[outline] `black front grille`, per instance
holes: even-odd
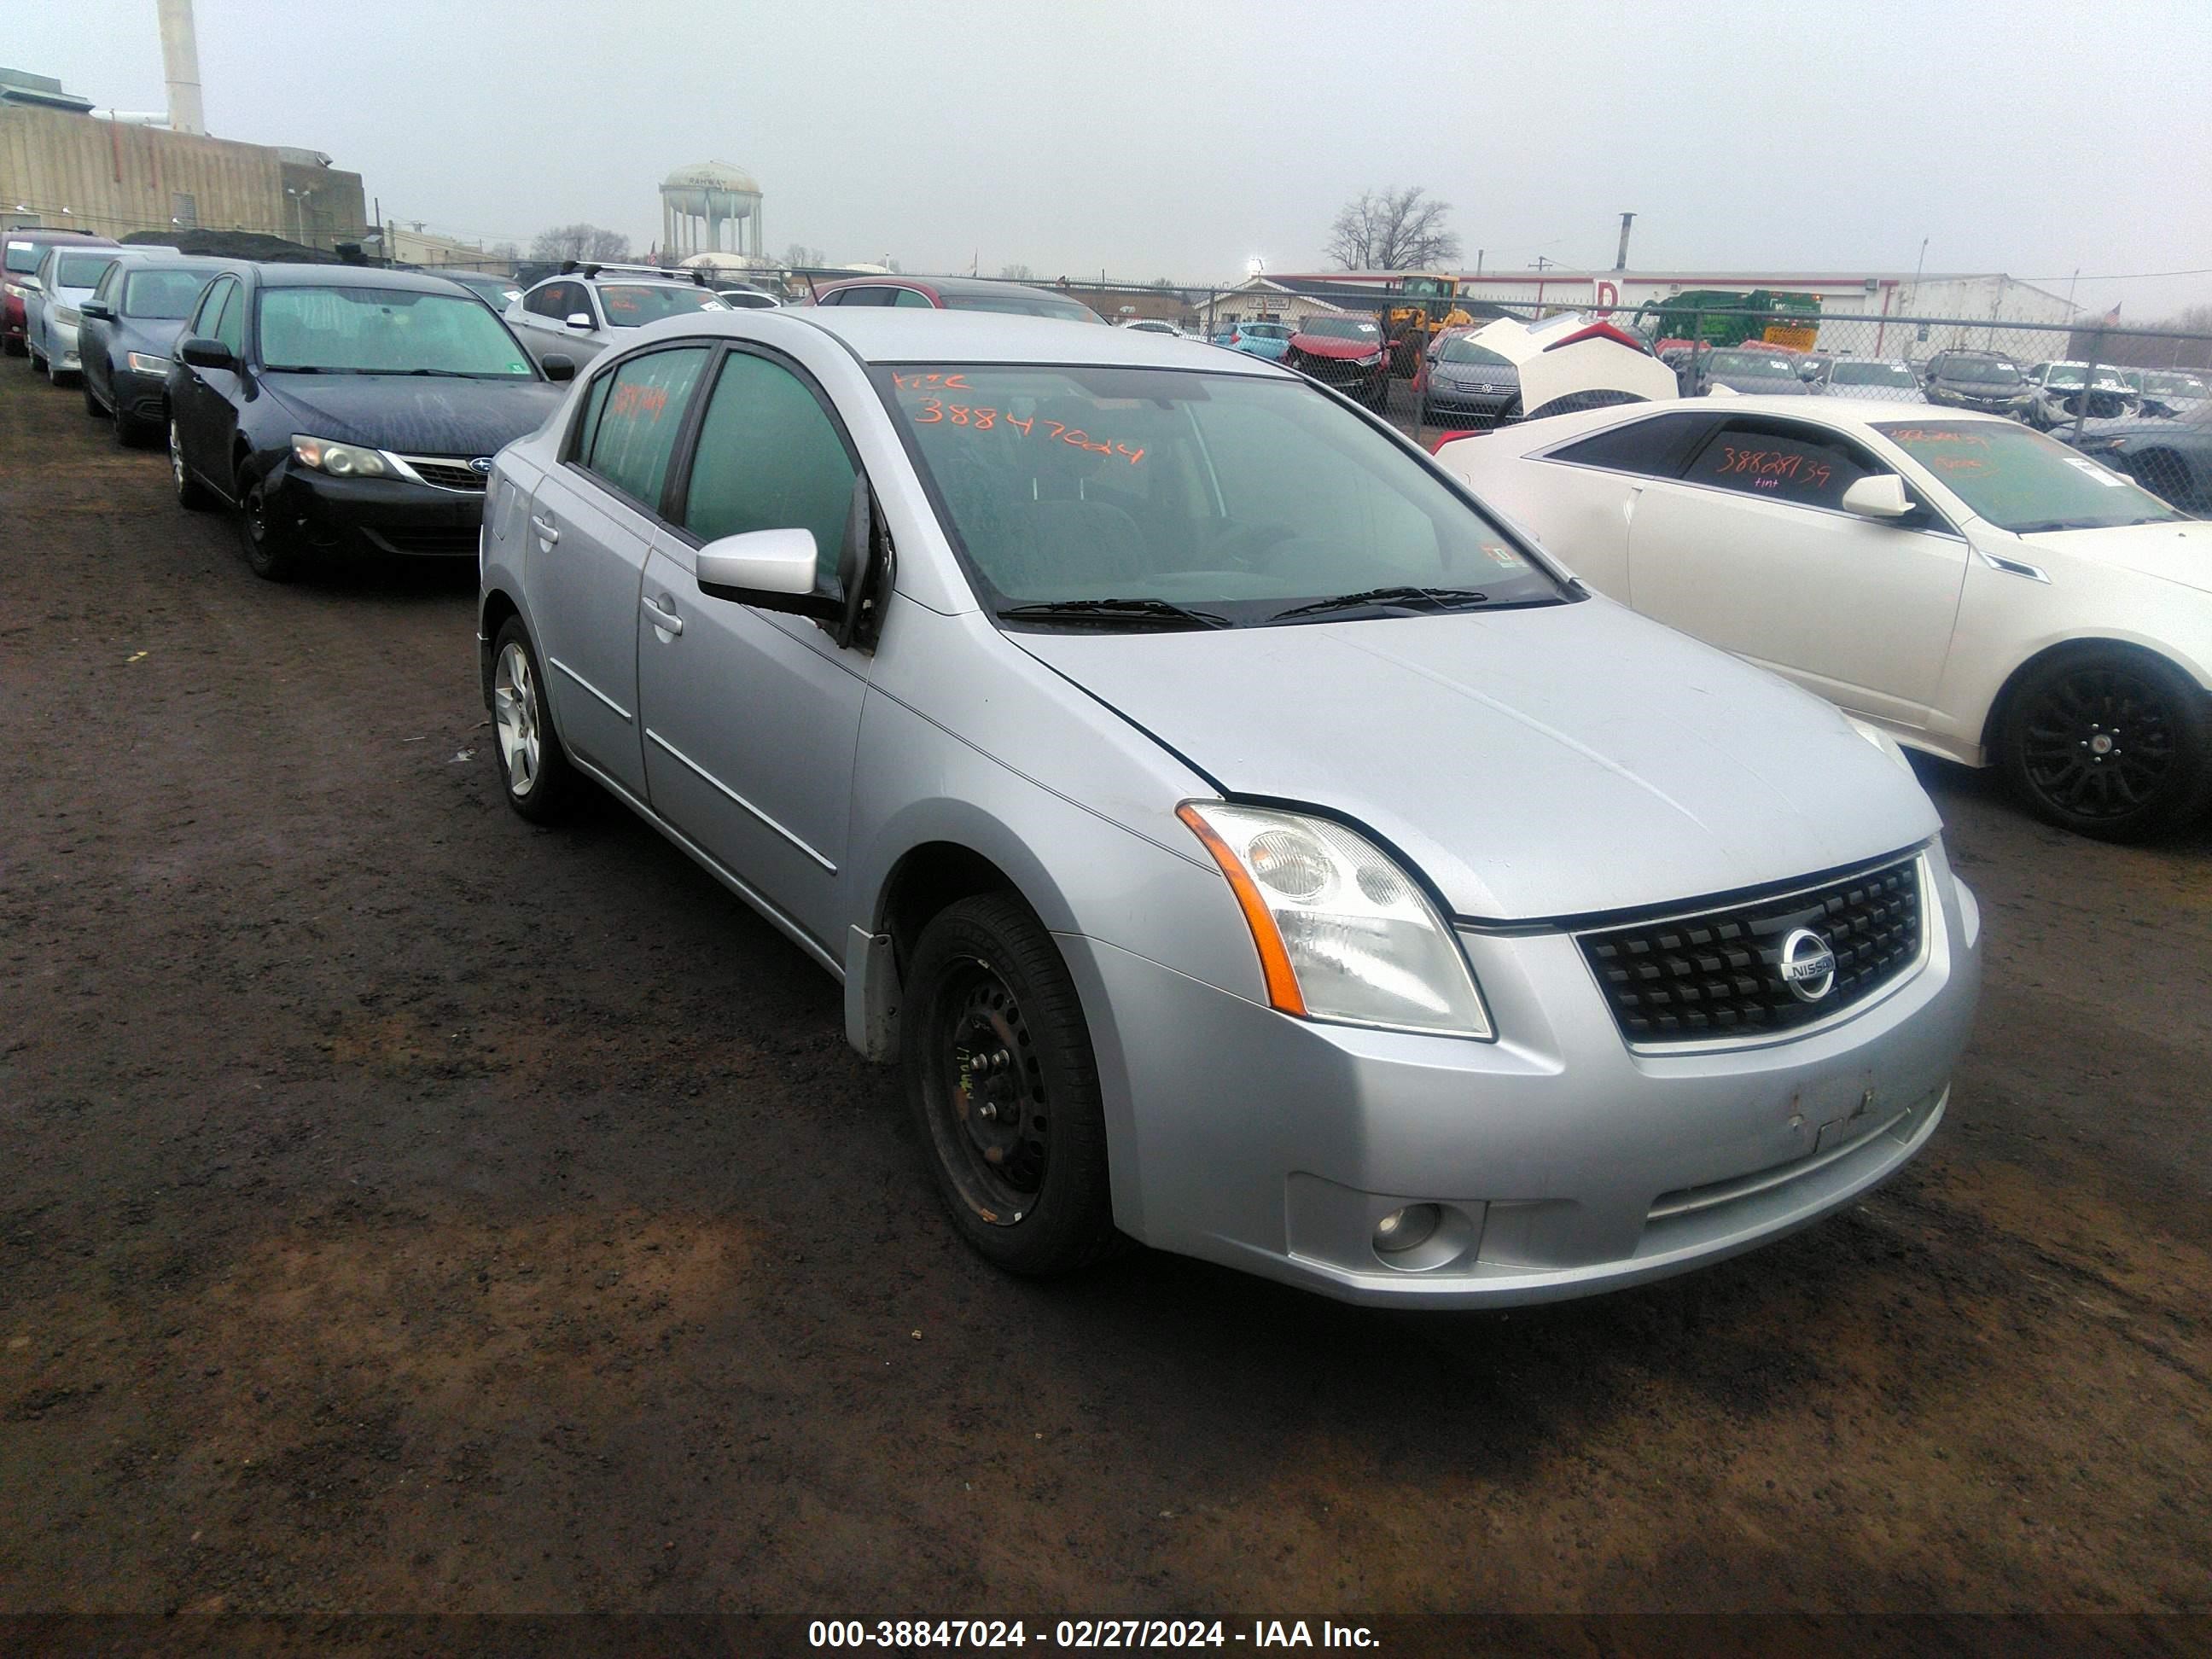
[[[473,470],[467,460],[427,457],[410,456],[403,458],[425,483],[450,489],[481,492],[486,488],[486,476]]]
[[[1577,936],[1624,1035],[1634,1042],[1688,1042],[1786,1030],[1821,1019],[1850,1006],[1906,972],[1922,952],[1923,900],[1917,854],[1832,882],[1743,901],[1713,910],[1610,927]],[[1780,965],[1784,943],[1800,927],[1815,933],[1834,955],[1833,988],[1815,1000],[1803,1000],[1784,979]]]

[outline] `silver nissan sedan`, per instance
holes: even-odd
[[[1595,597],[1382,422],[1298,375],[1198,343],[1045,319],[923,310],[799,308],[669,318],[596,360],[545,427],[497,456],[483,528],[480,653],[504,793],[526,819],[551,818],[589,781],[615,794],[842,981],[848,1040],[897,1066],[952,1224],[994,1263],[1033,1274],[1080,1267],[1123,1236],[1358,1301],[1446,1307],[1529,1302],[1627,1285],[1746,1250],[1832,1212],[1905,1164],[1936,1129],[1978,992],[1978,911],[1947,864],[1937,816],[1892,743],[1775,678]]]

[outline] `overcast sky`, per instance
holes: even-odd
[[[2087,7],[2075,0],[1864,0],[1844,8],[1655,0],[1639,4],[1074,0],[781,0],[774,5],[711,0],[376,0],[369,4],[198,0],[198,26],[209,128],[219,137],[320,149],[357,172],[387,217],[522,245],[547,225],[585,219],[630,233],[641,249],[660,233],[656,183],[675,166],[709,159],[739,164],[761,181],[769,246],[805,242],[842,261],[892,257],[914,271],[1030,265],[1042,274],[1206,281],[1238,274],[1255,254],[1276,271],[1315,269],[1334,212],[1364,186],[1419,183],[1450,202],[1468,266],[1610,265],[1620,210],[1637,210],[1632,268],[1911,270],[1925,237],[1929,271],[2009,271],[2057,289],[2080,270],[2078,299],[2142,321],[2212,298],[2212,3]],[[159,110],[165,100],[154,0],[0,0],[0,55],[109,107]]]

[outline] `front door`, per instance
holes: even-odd
[[[236,498],[237,483],[230,457],[243,369],[246,301],[242,284],[234,277],[223,277],[210,286],[186,332],[215,340],[228,347],[241,364],[235,369],[204,368],[182,364],[179,405],[173,411],[187,466],[227,497]]]
[[[657,530],[671,459],[710,349],[690,343],[641,354],[596,379],[586,392],[561,465],[538,482],[524,530],[533,623],[557,729],[573,752],[641,800],[647,793],[638,708],[636,620],[642,571]]]
[[[858,462],[819,389],[784,359],[736,347],[724,359],[705,410],[674,528],[659,538],[646,567],[637,635],[647,774],[655,811],[832,953],[842,956],[836,881],[846,854],[853,765],[869,659],[811,620],[702,595],[695,579],[695,550],[720,538],[751,531],[803,527],[814,532],[821,568],[835,568]]]
[[[1969,547],[1924,505],[1906,520],[1879,521],[1840,510],[1840,496],[1856,479],[1888,468],[1846,434],[1814,423],[1742,416],[1726,420],[1692,458],[1679,481],[1652,480],[1640,495],[1630,532],[1631,582],[1636,610],[1778,672],[1840,705],[1895,724],[1923,724],[1948,657]]]

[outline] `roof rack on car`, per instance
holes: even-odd
[[[697,286],[708,286],[706,271],[697,269],[684,270],[643,264],[571,260],[564,260],[559,268],[558,275],[580,275],[588,281],[597,278],[602,272],[644,276],[665,280],[688,279]]]

